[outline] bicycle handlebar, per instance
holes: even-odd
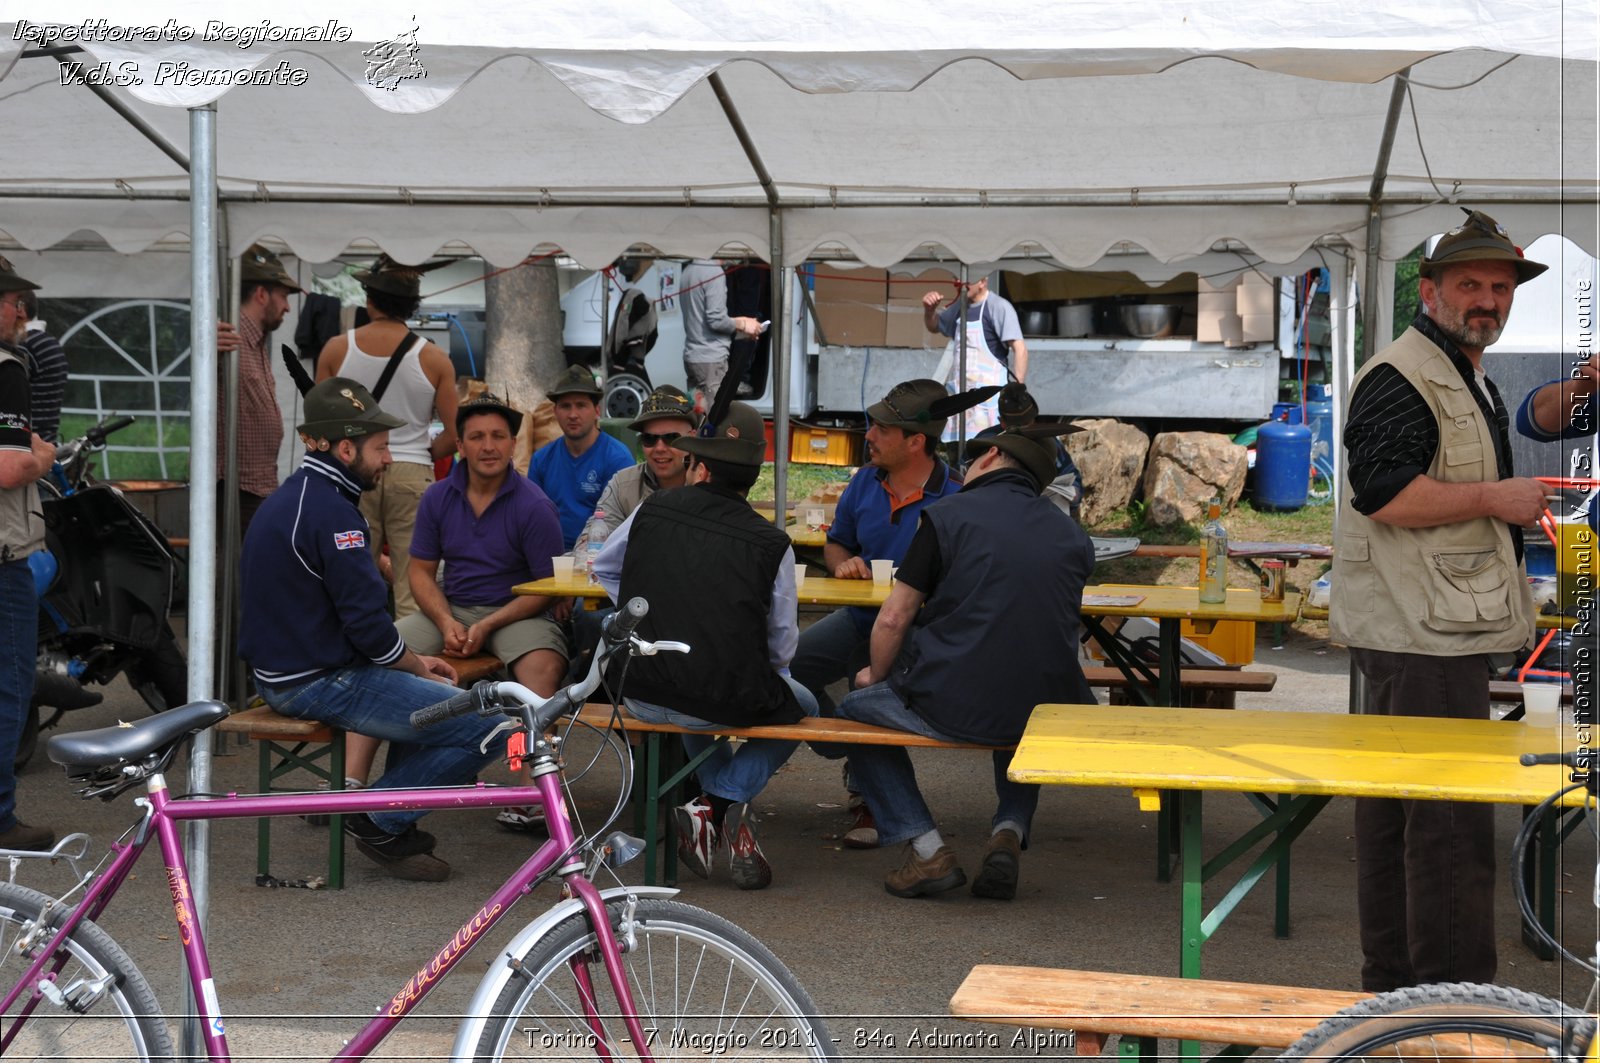
[[[413,712],[410,718],[411,726],[421,729],[473,712],[486,716],[497,714],[518,715],[524,707],[533,708],[534,730],[543,730],[562,715],[584,702],[599,687],[605,664],[618,649],[624,647],[645,656],[664,651],[689,652],[683,643],[647,642],[632,635],[638,624],[648,612],[648,603],[636,596],[616,611],[604,627],[601,647],[595,654],[588,673],[583,679],[545,698],[516,682],[480,681],[471,689]]]
[[[92,427],[85,433],[85,437],[91,445],[97,447],[103,444],[105,437],[135,423],[135,418],[128,415],[114,418]]]

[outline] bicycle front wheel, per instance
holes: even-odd
[[[154,993],[136,967],[115,941],[94,923],[85,921],[65,940],[44,973],[52,982],[48,995],[41,999],[26,991],[0,1019],[0,1038],[6,1063],[41,1060],[171,1060],[175,1050]],[[52,902],[45,894],[12,884],[0,883],[0,984],[8,992],[49,941],[51,928],[40,929],[39,916]],[[58,908],[47,922],[57,927],[67,911]]]
[[[1568,1050],[1580,1052],[1594,1035],[1595,1019],[1547,998],[1506,987],[1459,983],[1445,983],[1406,988],[1383,994],[1334,1015],[1304,1035],[1279,1058],[1286,1060],[1432,1060],[1492,1059],[1562,1060]]]
[[[658,1060],[709,1056],[721,1060],[829,1060],[837,1058],[834,1043],[808,995],[787,968],[751,935],[719,916],[685,904],[663,899],[639,899],[631,928],[620,925],[626,901],[618,899],[608,903],[608,915],[625,951],[621,959],[651,1057]],[[591,1055],[612,1059],[637,1059],[643,1055],[629,1037],[586,913],[579,911],[538,940],[523,959],[520,976],[501,993],[477,1051],[479,1061],[573,1059]]]

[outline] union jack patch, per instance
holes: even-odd
[[[364,532],[359,530],[352,530],[334,533],[334,541],[336,548],[340,550],[351,549],[364,549],[366,545]]]

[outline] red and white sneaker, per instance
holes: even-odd
[[[754,831],[755,815],[748,803],[735,803],[729,807],[725,816],[723,834],[728,846],[731,876],[736,886],[743,890],[756,890],[766,888],[772,881],[772,871],[759,845]]]
[[[871,811],[859,794],[851,793],[848,808],[852,816],[852,825],[842,836],[842,843],[845,847],[853,849],[876,849],[879,845],[879,832]]]
[[[497,823],[507,830],[531,833],[545,833],[547,829],[544,809],[539,806],[511,806],[497,812],[495,818]]]
[[[712,856],[717,846],[717,835],[710,806],[702,799],[697,797],[686,804],[674,808],[679,859],[689,870],[702,879],[709,878]]]

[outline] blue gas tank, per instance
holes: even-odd
[[[1273,421],[1261,426],[1257,436],[1257,458],[1255,472],[1255,503],[1258,509],[1290,511],[1303,507],[1306,503],[1310,482],[1312,430],[1304,425]]]

